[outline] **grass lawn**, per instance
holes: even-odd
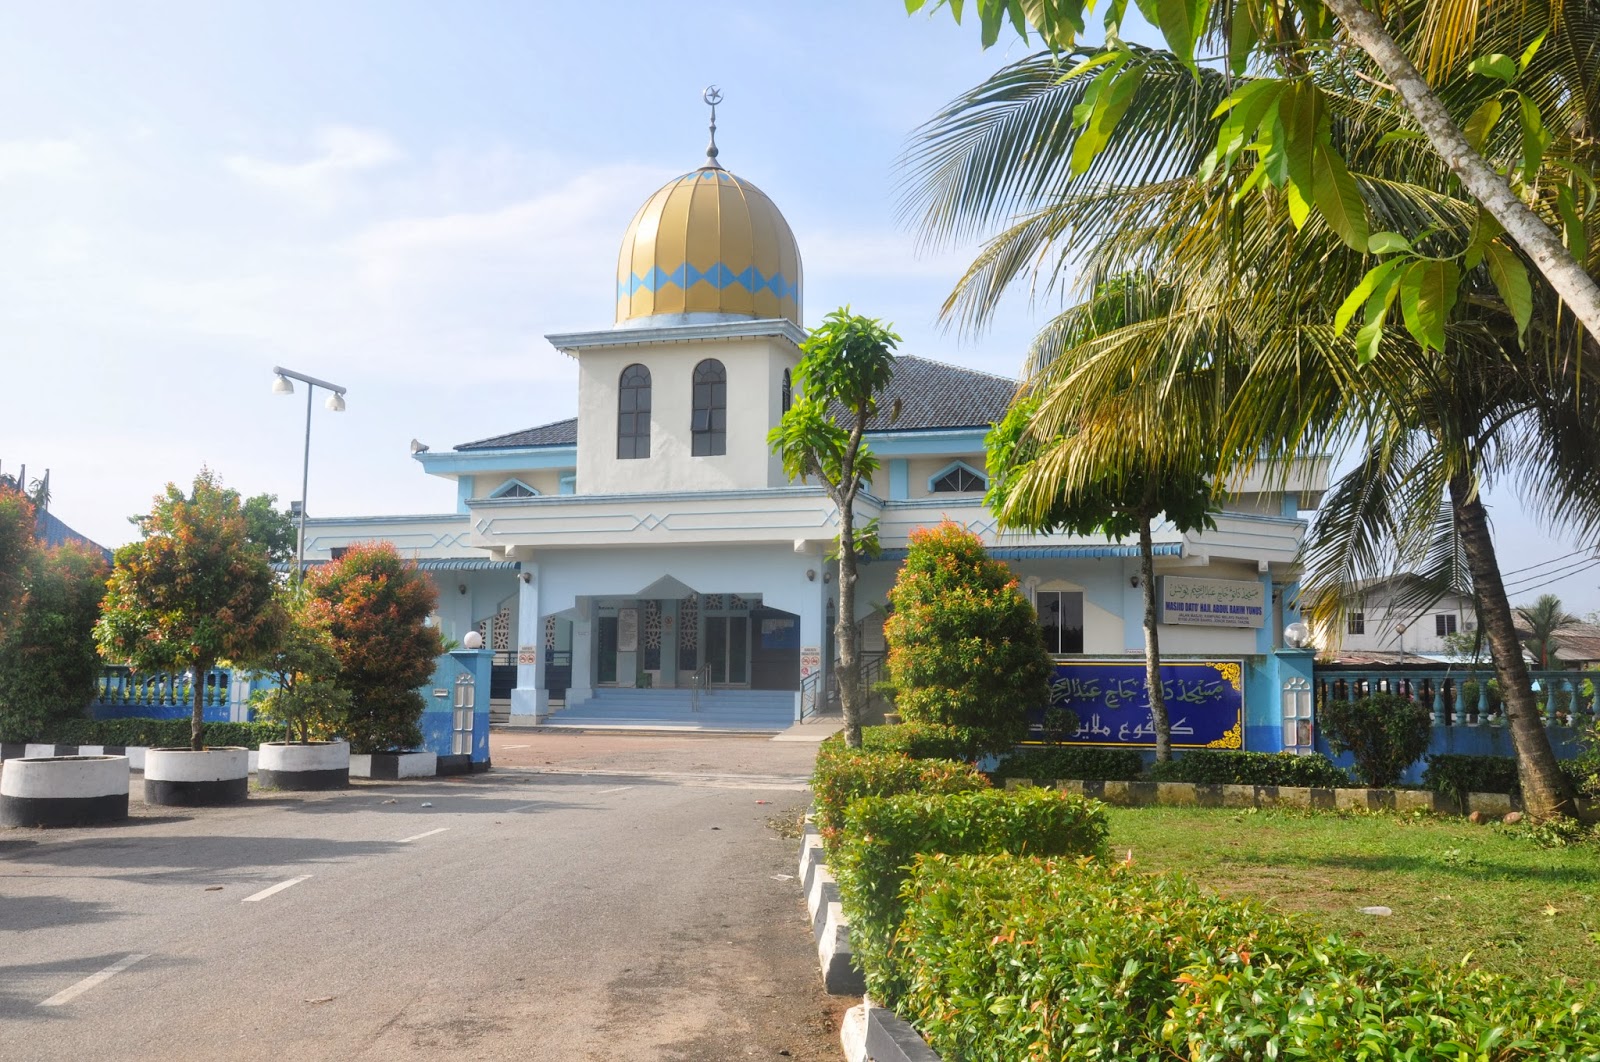
[[[1562,976],[1577,980],[1600,980],[1600,849],[1592,846],[1545,849],[1498,826],[1473,825],[1462,820],[1383,815],[1175,808],[1110,808],[1111,844],[1119,858],[1131,850],[1135,864],[1147,870],[1178,870],[1220,893],[1266,900],[1281,910],[1308,914],[1329,931],[1405,961],[1471,962],[1488,970],[1527,977]],[[1357,908],[1389,906],[1393,916],[1364,915]]]

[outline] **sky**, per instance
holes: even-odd
[[[899,157],[913,131],[949,100],[1029,50],[1016,41],[982,51],[975,26],[905,12],[900,0],[816,0],[728,5],[513,3],[309,2],[139,5],[61,1],[12,9],[0,51],[0,232],[0,471],[51,472],[53,513],[109,547],[135,537],[129,522],[169,480],[186,484],[203,464],[243,493],[299,498],[306,397],[271,394],[275,364],[348,387],[346,413],[312,407],[309,513],[325,516],[452,512],[453,483],[425,475],[408,454],[413,437],[437,450],[576,414],[576,366],[543,336],[610,326],[617,245],[634,211],[657,187],[703,161],[707,115],[700,91],[717,83],[720,162],[763,189],[783,210],[801,245],[808,322],[841,304],[893,323],[907,353],[1015,376],[1030,338],[1052,306],[1019,289],[990,332],[971,338],[942,328],[937,313],[973,248],[924,251],[898,216]],[[1542,564],[1576,548],[1530,523],[1513,500],[1490,496],[1506,570]],[[1600,609],[1600,573],[1584,568],[1549,586],[1575,612]],[[1559,575],[1567,561],[1532,569]]]

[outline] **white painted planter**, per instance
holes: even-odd
[[[124,756],[70,756],[7,759],[0,773],[0,826],[52,826],[91,825],[122,820],[128,817],[129,763]]]
[[[146,754],[144,772],[146,803],[165,806],[212,806],[242,802],[248,797],[249,753],[244,747],[212,747],[201,751],[167,748],[150,748]]]
[[[437,754],[420,750],[415,752],[368,754],[351,754],[349,758],[349,772],[351,777],[389,780],[419,777],[434,777],[437,773]]]
[[[351,758],[348,743],[340,740],[308,743],[263,742],[260,747],[256,771],[261,787],[288,790],[321,790],[343,788],[349,784]]]

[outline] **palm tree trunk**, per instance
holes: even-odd
[[[1469,192],[1527,254],[1553,288],[1591,335],[1600,336],[1600,287],[1554,232],[1512,192],[1507,181],[1472,147],[1431,86],[1385,28],[1379,18],[1357,0],[1328,0],[1327,7],[1337,16],[1350,39],[1378,63],[1436,151]]]
[[[1459,473],[1451,478],[1449,489],[1456,522],[1473,581],[1517,758],[1524,804],[1535,820],[1574,814],[1572,792],[1559,766],[1535,701],[1497,561],[1486,514],[1465,473]]]
[[[859,671],[854,607],[857,566],[853,537],[853,499],[843,499],[839,505],[840,517],[838,609],[835,634],[838,653],[838,679],[846,745],[851,748],[859,748],[862,742],[860,708],[858,701]]]
[[[1139,530],[1140,566],[1144,606],[1143,620],[1148,697],[1155,737],[1156,762],[1165,762],[1171,759],[1170,726],[1160,674],[1160,657],[1156,592],[1153,570],[1153,548],[1150,516],[1142,516]]]

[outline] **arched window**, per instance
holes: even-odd
[[[792,386],[790,370],[786,369],[782,373],[781,396],[781,413],[786,413],[790,410],[792,403]]]
[[[650,454],[651,377],[648,369],[640,364],[633,364],[624,369],[620,377],[618,411],[618,459],[648,458]]]
[[[726,454],[726,418],[727,394],[725,368],[719,360],[707,359],[697,365],[693,374],[692,456],[719,456]]]
[[[930,491],[934,493],[968,493],[981,492],[987,489],[986,479],[974,469],[962,462],[957,462],[931,477],[929,483]]]

